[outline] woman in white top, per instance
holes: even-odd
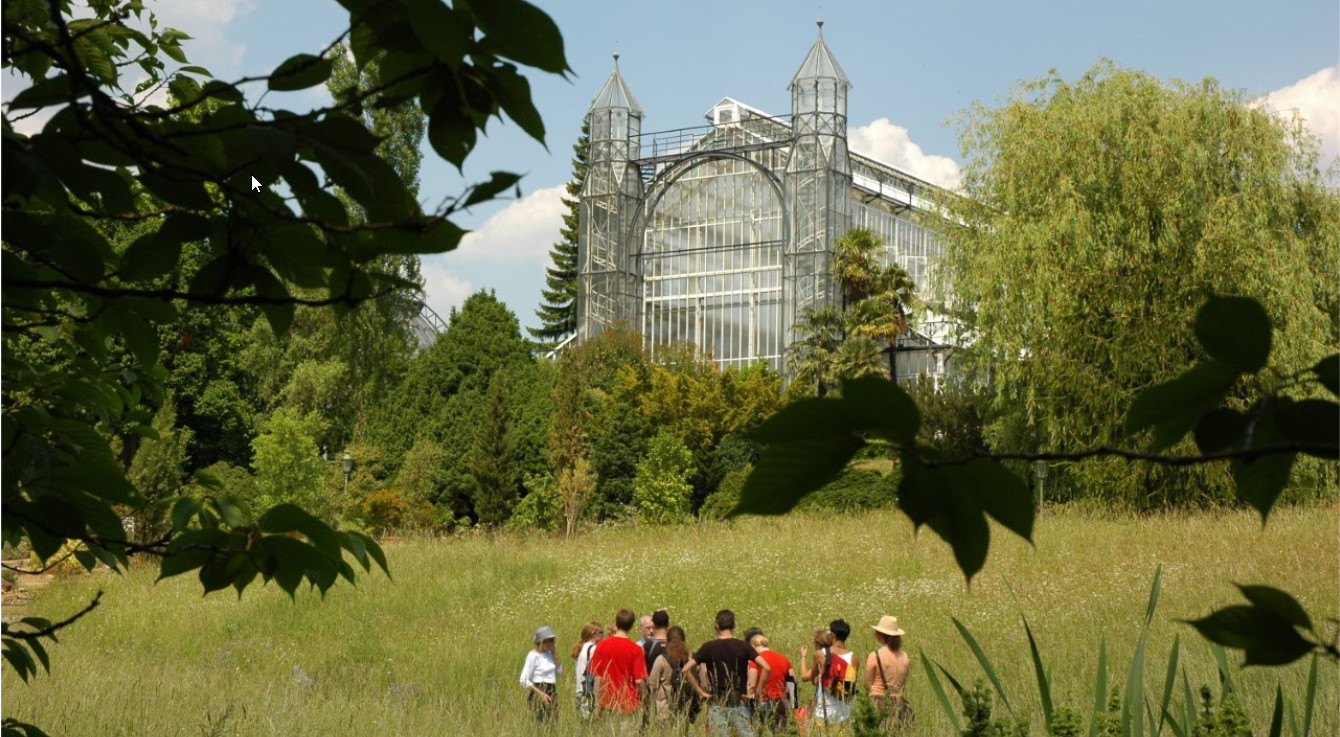
[[[534,633],[535,648],[528,653],[520,679],[520,685],[528,690],[528,700],[531,708],[540,722],[549,722],[556,719],[556,689],[557,677],[561,671],[561,667],[556,661],[554,654],[557,635],[553,629],[547,626],[543,626]]]
[[[594,676],[590,672],[589,665],[593,651],[603,636],[603,627],[599,622],[590,621],[581,628],[578,643],[573,647],[572,656],[576,662],[575,673],[576,706],[579,716],[590,717],[594,711]]]

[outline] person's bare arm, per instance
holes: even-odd
[[[808,646],[802,646],[800,652],[800,661],[802,664],[802,669],[800,677],[802,681],[807,682],[811,681],[812,677],[812,662],[809,656],[809,650]]]
[[[755,668],[749,668],[748,672],[746,692],[756,699],[756,692],[760,689],[760,685],[761,680],[759,676],[759,671]]]
[[[687,677],[690,685],[698,696],[705,700],[710,698],[710,693],[700,684],[697,674],[698,662],[691,656],[681,670]]]
[[[771,673],[771,667],[765,658],[760,655],[755,658],[754,662],[758,667],[756,683],[758,693],[755,698],[761,697],[764,687],[768,681]],[[749,692],[754,694],[754,688],[750,688]],[[752,676],[755,671],[751,671]]]

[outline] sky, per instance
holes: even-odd
[[[612,53],[620,53],[620,70],[646,112],[644,132],[702,125],[704,112],[726,95],[776,115],[789,113],[787,85],[815,39],[815,21],[822,16],[826,41],[852,81],[848,110],[850,147],[948,187],[956,184],[961,152],[951,118],[972,104],[1000,102],[1018,81],[1037,79],[1053,69],[1065,79],[1076,79],[1102,58],[1167,79],[1199,80],[1211,76],[1277,110],[1297,110],[1320,139],[1327,158],[1340,156],[1340,2],[1305,0],[1272,6],[1233,0],[1129,0],[1123,3],[1079,3],[1054,0],[902,2],[853,2],[581,0],[532,0],[553,17],[563,34],[572,74],[565,78],[538,72],[529,74],[536,106],[545,120],[547,147],[530,139],[513,124],[494,121],[460,173],[426,146],[420,198],[431,206],[496,169],[524,173],[521,198],[480,207],[458,218],[471,232],[456,251],[422,259],[429,304],[443,316],[478,289],[493,289],[525,325],[533,326],[551,246],[560,228],[562,186],[571,175],[571,148],[589,104],[612,69]],[[347,26],[348,15],[334,0],[166,0],[150,3],[163,23],[195,37],[183,46],[189,58],[223,79],[265,73],[295,53],[319,51]],[[283,104],[294,110],[325,103],[321,88],[288,95]],[[22,89],[6,76],[4,100]]]

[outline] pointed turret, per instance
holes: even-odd
[[[620,72],[618,66],[618,56],[617,52],[614,56],[614,67],[610,76],[593,101],[590,110],[603,109],[623,109],[640,118],[646,116]]]
[[[851,82],[824,40],[822,32],[823,21],[817,21],[818,31],[816,40],[802,64],[792,79],[790,86],[792,90],[805,82],[823,79],[835,80],[846,88],[851,88]]]
[[[820,20],[817,38],[789,86],[792,98],[792,145],[788,158],[784,185],[792,226],[792,243],[783,265],[783,291],[784,319],[787,331],[783,341],[789,343],[806,309],[837,305],[841,298],[831,272],[831,244],[849,229],[851,173],[847,142],[847,92],[852,85],[823,38]]]
[[[639,276],[631,261],[632,244],[628,234],[643,194],[641,171],[633,161],[638,157],[642,120],[645,114],[620,72],[616,53],[613,71],[594,99],[587,116],[590,134],[587,171],[581,194],[578,253],[579,267],[577,304],[578,336],[583,340],[597,335],[615,320],[637,321],[637,295],[640,291]]]

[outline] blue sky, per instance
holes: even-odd
[[[493,288],[525,324],[533,324],[550,243],[557,237],[560,188],[570,173],[571,147],[590,101],[610,71],[612,52],[619,51],[622,72],[648,114],[646,131],[700,125],[703,113],[722,96],[731,96],[778,115],[788,112],[787,84],[814,39],[816,17],[823,16],[825,37],[853,83],[849,108],[852,148],[929,178],[953,184],[960,152],[949,117],[973,103],[1000,100],[1017,81],[1039,77],[1054,67],[1064,78],[1075,79],[1103,56],[1163,78],[1198,80],[1208,76],[1304,114],[1332,157],[1340,151],[1340,2],[1312,0],[1271,6],[1257,2],[1131,0],[1125,3],[1017,2],[703,2],[539,1],[564,33],[572,77],[530,74],[536,102],[548,129],[548,151],[509,124],[493,125],[466,165],[465,178],[481,178],[495,168],[524,172],[522,199],[468,212],[461,224],[476,230],[457,252],[424,259],[431,305],[445,311],[479,288]],[[263,73],[294,53],[319,51],[344,28],[348,16],[334,0],[170,0],[153,4],[163,22],[195,36],[186,46],[188,57],[223,77]],[[421,197],[433,205],[462,186],[461,175],[426,148]],[[322,103],[323,91],[311,90],[284,101],[292,109]],[[5,99],[18,91],[7,77]]]

